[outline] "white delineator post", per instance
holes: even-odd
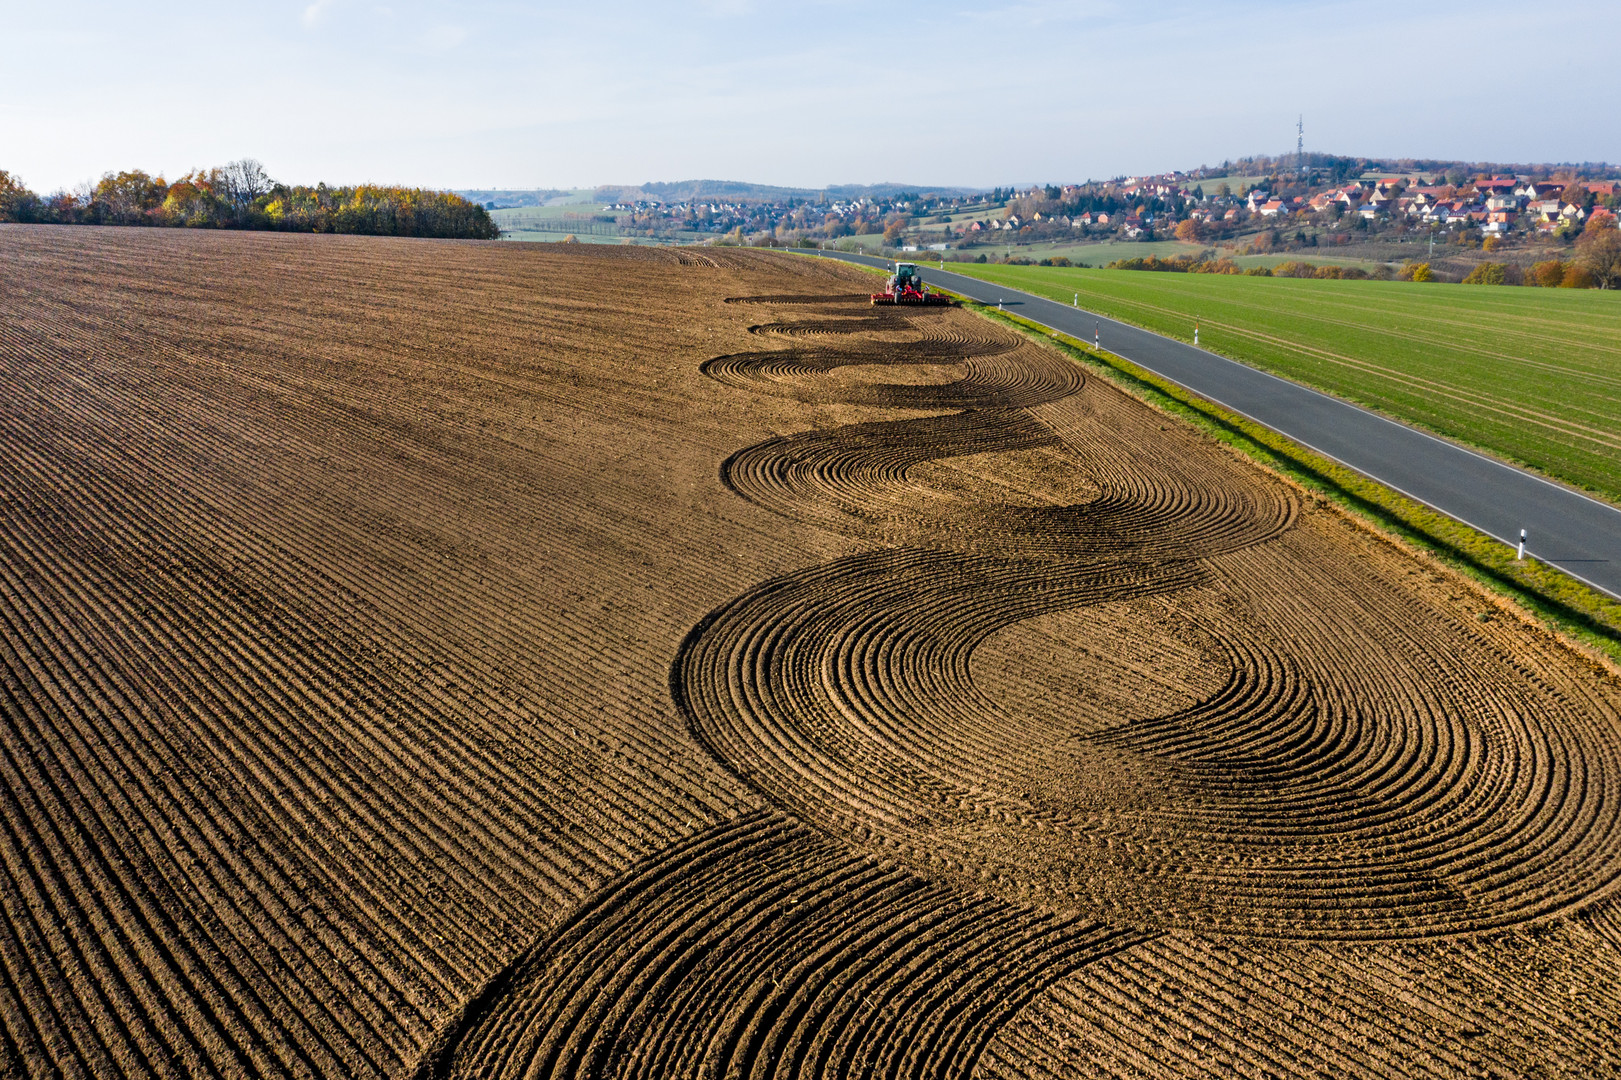
[[[1523,560],[1525,556],[1526,542],[1527,535],[1526,530],[1521,528],[1516,559]]]
[[[1095,322],[1095,332],[1094,349],[1100,351],[1100,323]]]
[[[1199,341],[1199,328],[1197,322],[1195,325],[1193,337],[1193,344],[1198,347]]]
[[[1073,306],[1078,308],[1078,291],[1074,296]]]

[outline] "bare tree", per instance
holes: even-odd
[[[244,158],[226,164],[220,170],[225,189],[223,193],[231,204],[239,217],[243,215],[259,197],[269,192],[274,183],[260,162],[254,159]]]

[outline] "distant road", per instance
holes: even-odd
[[[1616,598],[1621,598],[1621,510],[1570,489],[1323,393],[1185,344],[1081,309],[949,271],[938,270],[919,257],[925,280],[986,304],[1002,303],[1021,317],[1089,343],[1099,332],[1103,348],[1286,436],[1508,545],[1516,546],[1521,527],[1528,530],[1527,553]],[[824,257],[884,268],[889,260],[828,250]]]

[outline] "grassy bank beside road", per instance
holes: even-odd
[[[955,264],[950,269],[1068,303],[1079,293],[1081,307],[1189,342],[1198,322],[1201,347],[1329,392],[1621,502],[1621,292],[1267,278],[989,265]]]

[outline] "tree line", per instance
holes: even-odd
[[[208,170],[194,170],[170,182],[138,170],[104,174],[98,182],[80,191],[38,196],[11,174],[0,169],[0,222],[60,224],[125,225],[290,231],[467,239],[494,239],[501,233],[485,208],[451,192],[367,184],[342,187],[290,185],[272,180],[258,161],[244,159]]]

